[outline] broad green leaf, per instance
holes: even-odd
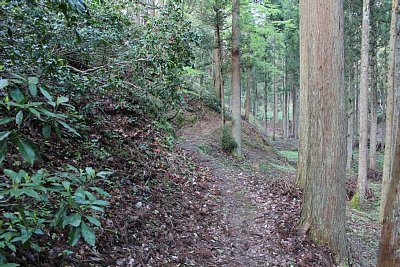
[[[7,143],[6,141],[2,141],[1,143],[0,141],[0,165],[2,165],[2,163],[4,160],[6,156],[7,152]]]
[[[41,200],[41,199],[38,193],[32,189],[30,188],[23,188],[25,189],[21,189],[21,193],[24,194],[25,194],[36,199]]]
[[[43,114],[49,117],[61,119],[62,118],[66,118],[68,117],[62,114],[57,114],[49,111],[49,110],[42,108],[38,108],[37,110]]]
[[[105,212],[103,208],[97,206],[91,205],[90,208],[96,211],[98,211],[104,213]]]
[[[53,100],[53,99],[49,92],[42,87],[40,87],[40,90],[43,96],[50,102],[54,101]]]
[[[76,190],[75,195],[75,201],[78,203],[84,203],[86,202],[85,191],[81,188],[83,187],[80,187]]]
[[[92,190],[97,192],[99,194],[103,196],[109,196],[109,193],[100,188],[96,187],[90,187],[91,190],[92,188]]]
[[[59,96],[57,102],[62,103],[60,104],[67,103],[69,100],[69,98],[64,96],[60,96],[60,98]]]
[[[67,181],[63,181],[62,184],[64,188],[68,191],[70,190],[70,187],[71,183]]]
[[[66,123],[62,121],[56,121],[59,123],[70,132],[80,137],[82,136],[74,129]]]
[[[10,73],[12,76],[19,80],[24,80],[27,79],[22,76],[16,73]]]
[[[86,167],[85,170],[87,174],[90,178],[93,178],[95,175],[95,171],[94,169],[90,167]]]
[[[81,224],[82,230],[82,234],[84,239],[89,245],[93,247],[95,244],[95,235],[91,227],[89,227],[86,223],[82,221],[82,226]]]
[[[13,121],[15,119],[11,117],[7,117],[5,118],[1,118],[0,121],[0,125],[4,125],[9,123]]]
[[[44,125],[42,129],[42,134],[45,139],[46,139],[50,138],[51,134],[51,126],[49,125]]]
[[[101,222],[95,218],[91,216],[85,216],[86,219],[91,223],[96,226],[101,227]]]
[[[75,227],[78,227],[81,223],[81,215],[77,213],[73,215],[68,217],[67,222],[67,224],[71,225]]]
[[[107,201],[101,200],[97,200],[92,203],[94,205],[104,206],[108,206],[109,204],[109,202]]]
[[[39,119],[41,119],[41,115],[37,109],[33,108],[31,108],[27,109]]]
[[[14,252],[16,252],[16,248],[13,244],[9,243],[6,243],[6,246],[11,250]]]
[[[31,244],[31,248],[35,250],[37,252],[41,252],[41,247],[37,244],[32,242]]]
[[[23,110],[21,110],[17,113],[16,118],[16,124],[20,127],[23,120]]]
[[[6,263],[4,264],[0,264],[0,267],[17,267],[21,265],[14,263]]]
[[[20,139],[18,139],[18,148],[24,160],[25,160],[33,165],[33,163],[37,157],[35,152],[31,145],[24,141]]]
[[[6,139],[12,132],[10,131],[3,131],[1,132],[0,133],[0,141],[2,141]]]
[[[9,83],[7,79],[0,79],[0,89],[2,89],[9,85]]]
[[[24,101],[25,97],[19,89],[15,89],[13,90],[12,90],[10,94],[13,99],[18,103],[22,103]]]
[[[66,203],[62,203],[62,204],[56,213],[53,220],[55,226],[62,227],[62,228],[64,227],[62,223],[63,223],[63,219],[64,215],[67,205]]]
[[[93,202],[97,200],[97,199],[91,192],[87,191],[85,191],[85,194],[90,202]]]
[[[29,90],[32,96],[36,96],[37,94],[37,90],[38,78],[36,77],[28,77],[28,84]]]
[[[111,175],[113,172],[111,171],[101,171],[95,175],[98,177],[103,178],[104,178],[104,179]]]
[[[4,169],[3,171],[5,175],[12,179],[14,181],[19,181],[20,175],[16,172],[12,170],[8,169]]]
[[[71,229],[68,236],[69,242],[69,243],[71,246],[75,246],[78,242],[81,236],[81,227],[75,227]]]

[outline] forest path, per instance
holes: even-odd
[[[301,200],[300,192],[292,186],[291,181],[293,174],[293,168],[273,150],[255,128],[246,122],[243,122],[243,149],[244,159],[240,161],[220,150],[220,139],[221,133],[219,117],[212,113],[204,116],[195,122],[185,126],[178,131],[179,141],[179,146],[198,163],[208,168],[215,181],[212,185],[217,193],[215,197],[223,221],[217,222],[216,231],[213,235],[217,245],[218,257],[206,266],[328,266],[332,266],[331,255],[325,248],[315,245],[305,237],[300,235],[295,227],[299,216]]]

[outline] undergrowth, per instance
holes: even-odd
[[[231,153],[237,148],[237,144],[232,135],[231,131],[231,127],[225,125],[222,131],[221,141],[221,145],[222,149],[226,152]]]

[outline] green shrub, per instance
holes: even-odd
[[[5,175],[3,181],[0,185],[0,202],[7,202],[7,208],[3,210],[0,222],[0,265],[6,262],[6,255],[17,251],[17,247],[22,248],[31,248],[40,253],[41,247],[36,242],[39,236],[49,232],[53,227],[69,231],[63,235],[68,237],[69,244],[73,246],[83,237],[84,241],[91,246],[95,246],[95,238],[94,227],[102,228],[98,217],[109,203],[102,199],[110,195],[95,184],[100,180],[105,181],[110,172],[102,172],[96,173],[94,169],[88,167],[84,170],[79,170],[71,166],[64,172],[51,174],[44,170],[40,170],[31,176],[24,169],[17,172],[7,169],[3,170]]]
[[[67,123],[69,109],[74,111],[74,107],[68,104],[69,98],[64,96],[53,97],[45,88],[38,85],[39,81],[37,77],[31,77],[25,78],[19,75],[13,74],[14,79],[0,79],[0,89],[5,91],[5,98],[0,100],[0,166],[5,158],[8,150],[8,146],[12,144],[18,147],[19,152],[24,160],[32,164],[39,158],[39,152],[36,145],[25,133],[24,129],[32,130],[32,124],[40,125],[43,138],[48,139],[51,135],[53,130],[60,137],[62,128],[75,135],[80,136],[78,132]],[[40,91],[41,96],[37,93]]]
[[[207,107],[219,113],[221,112],[221,106],[220,101],[218,97],[211,93],[205,93],[201,98],[201,99]]]
[[[359,192],[356,192],[352,198],[351,200],[351,204],[352,208],[353,208],[357,210],[361,210],[361,207],[359,203],[359,199],[360,197]]]
[[[231,128],[228,126],[224,126],[222,133],[221,142],[222,149],[227,152],[231,153],[237,148],[237,144],[233,137],[231,132]]]

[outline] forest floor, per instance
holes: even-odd
[[[243,151],[244,157],[240,160],[221,151],[221,140],[220,118],[213,112],[206,111],[201,107],[197,108],[202,111],[195,112],[196,122],[183,127],[179,132],[179,146],[193,157],[197,163],[208,168],[216,181],[214,185],[220,193],[218,200],[222,215],[222,226],[215,235],[220,237],[223,246],[219,248],[221,254],[218,260],[219,265],[224,266],[329,266],[333,265],[329,251],[325,248],[312,243],[296,229],[301,206],[301,192],[293,186],[293,181],[298,154],[297,150],[298,144],[294,139],[272,141],[266,142],[267,138],[252,125],[244,121],[242,125]],[[379,172],[369,172],[369,192],[366,205],[362,210],[353,208],[349,200],[347,211],[347,236],[352,266],[375,266],[379,241],[380,229],[378,222],[379,197],[380,191]],[[348,174],[348,199],[352,197],[355,175]],[[194,114],[185,114],[189,119]]]
[[[299,217],[302,196],[300,191],[293,186],[293,180],[295,168],[285,157],[280,156],[258,131],[255,127],[244,121],[242,134],[243,142],[243,158],[239,160],[223,152],[220,139],[221,133],[219,115],[206,109],[192,114],[183,114],[187,118],[196,117],[196,122],[187,125],[178,131],[179,141],[179,146],[193,158],[200,166],[206,166],[210,173],[215,179],[213,186],[218,194],[216,198],[221,216],[221,220],[216,226],[213,235],[219,237],[218,257],[206,266],[334,266],[331,253],[328,249],[312,242],[296,228]]]
[[[244,158],[238,159],[221,150],[219,115],[200,102],[189,103],[186,109],[174,119],[173,123],[177,130],[175,137],[170,124],[156,121],[148,115],[139,99],[134,96],[123,96],[129,100],[122,104],[117,91],[114,96],[91,96],[90,109],[83,98],[77,105],[78,112],[86,112],[87,117],[82,128],[83,140],[69,138],[53,139],[51,143],[44,143],[43,159],[34,165],[35,169],[45,168],[53,172],[62,171],[67,163],[83,169],[88,165],[98,170],[112,170],[114,175],[105,183],[99,181],[98,186],[110,193],[108,200],[111,204],[100,218],[103,227],[96,229],[96,247],[90,247],[81,241],[75,248],[67,245],[68,229],[47,233],[36,240],[45,249],[40,253],[30,250],[20,250],[9,255],[8,260],[27,266],[236,266],[335,266],[329,248],[313,243],[297,226],[300,214],[302,195],[293,185],[297,158],[295,141],[269,143],[255,127],[244,121],[242,125],[243,149]],[[379,232],[376,216],[377,197],[369,202],[368,209],[363,211],[350,210],[348,218],[349,226],[349,238],[355,266],[374,266]],[[19,160],[16,152],[7,159],[5,168],[12,168],[11,163]],[[379,184],[373,183],[372,190],[379,194]],[[23,165],[27,170],[31,167]]]

